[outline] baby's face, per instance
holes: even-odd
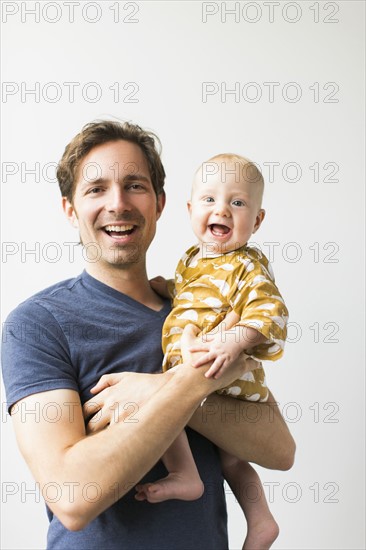
[[[264,217],[265,212],[261,208],[261,197],[262,191],[258,182],[249,181],[235,173],[229,173],[230,166],[226,163],[221,165],[216,174],[207,175],[202,168],[197,172],[193,185],[192,196],[188,204],[193,231],[198,239],[202,249],[209,250],[214,253],[221,254],[230,252],[246,244],[251,235],[258,229]]]

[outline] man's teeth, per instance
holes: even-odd
[[[111,232],[123,232],[132,230],[134,226],[132,225],[126,225],[120,226],[110,225],[105,227],[105,230]]]

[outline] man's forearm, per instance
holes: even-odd
[[[207,379],[204,375],[209,366],[198,369],[192,368],[191,364],[182,365],[173,373],[166,373],[161,375],[152,375],[134,374],[138,377],[148,376],[154,378],[159,376],[159,388],[157,392],[151,391],[149,399],[144,401],[138,413],[138,423],[130,423],[118,422],[88,438],[84,438],[71,446],[65,456],[66,472],[81,484],[96,480],[101,485],[102,495],[98,502],[90,504],[79,501],[82,507],[77,511],[78,521],[81,514],[81,525],[86,524],[122,496],[151,469],[186,425],[204,398],[218,389],[223,387],[241,375],[242,365],[238,362],[235,368],[218,379]],[[89,456],[93,457],[85,471],[80,472],[80,466]],[[162,377],[167,382],[161,384]],[[141,385],[135,382],[134,387]],[[72,507],[73,515],[76,507]]]
[[[85,435],[80,407],[76,409],[74,423],[66,420],[59,424],[44,422],[37,424],[30,420],[26,425],[14,414],[18,440],[23,453],[43,493],[43,487],[56,484],[62,489],[62,497],[55,502],[51,493],[48,504],[55,514],[66,527],[71,530],[81,529],[131,489],[154,465],[182,430],[204,397],[208,395],[215,384],[203,376],[203,372],[189,367],[172,375],[162,375],[167,381],[139,409],[134,417],[138,422],[111,421],[110,427],[90,436]],[[37,400],[58,399],[61,405],[66,394],[58,394],[56,390],[51,396],[46,392],[26,399],[30,409]],[[86,499],[84,493],[86,486],[98,494]],[[47,501],[47,490],[45,496]]]
[[[140,480],[155,464],[182,430],[205,394],[200,391],[192,392],[190,383],[185,390],[185,380],[181,379],[178,384],[176,377],[169,377],[169,381],[144,405],[140,409],[135,416],[138,422],[119,422],[93,436],[84,439],[72,447],[65,456],[65,466],[71,476],[74,468],[75,477],[82,487],[89,482],[96,481],[101,489],[101,499],[90,506],[82,501],[81,511],[83,515],[79,528],[87,524],[137,484]],[[76,467],[81,457],[91,456],[92,460],[85,472]]]
[[[289,469],[293,464],[295,449],[295,443],[281,415],[275,400],[271,394],[268,403],[253,403],[216,394],[211,394],[203,406],[196,410],[188,425],[229,453],[243,460],[256,463],[266,468],[284,470]]]

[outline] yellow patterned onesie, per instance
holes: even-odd
[[[261,360],[276,360],[282,356],[285,342],[288,311],[274,281],[274,276],[268,260],[257,248],[246,245],[232,252],[213,258],[201,258],[197,256],[198,249],[197,245],[190,248],[179,262],[176,270],[173,308],[163,325],[162,342],[164,355],[163,370],[167,370],[181,362],[180,345],[180,338],[186,324],[191,323],[199,327],[203,334],[212,330],[223,320],[228,312],[232,310],[241,317],[237,325],[252,327],[265,336],[267,341],[246,352],[254,359],[258,361],[258,368],[246,374],[219,392],[241,399],[252,401],[267,401],[268,392]]]

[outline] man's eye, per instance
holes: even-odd
[[[134,183],[129,186],[129,189],[136,190],[143,190],[144,188],[144,186],[143,185],[138,183]]]
[[[99,187],[96,187],[92,188],[88,190],[88,194],[95,194],[99,193],[102,189]]]

